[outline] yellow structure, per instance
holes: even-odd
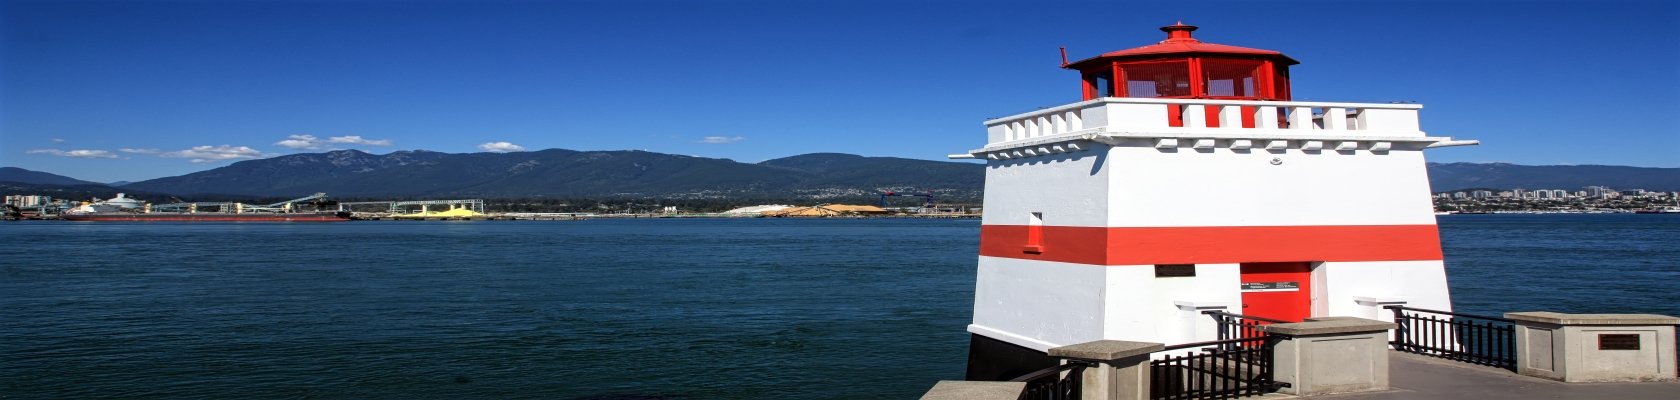
[[[465,205],[452,205],[450,209],[445,211],[431,211],[423,207],[421,211],[413,214],[400,214],[392,215],[393,218],[406,219],[445,218],[461,218],[482,216],[486,214],[476,212],[465,207]]]

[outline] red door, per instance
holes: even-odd
[[[1242,309],[1238,312],[1243,315],[1297,322],[1311,316],[1311,262],[1283,262],[1281,263],[1244,263],[1240,265],[1240,281],[1242,285]]]

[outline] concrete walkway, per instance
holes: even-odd
[[[1390,384],[1392,389],[1388,391],[1318,396],[1313,399],[1356,400],[1407,400],[1440,399],[1495,400],[1538,399],[1680,399],[1680,383],[1566,383],[1524,376],[1502,369],[1467,364],[1411,354],[1390,351]]]

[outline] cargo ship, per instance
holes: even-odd
[[[67,213],[60,215],[61,219],[71,221],[116,221],[139,222],[334,222],[350,220],[350,212],[310,212],[288,213],[135,213],[116,212],[118,213]]]

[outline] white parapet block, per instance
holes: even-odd
[[[1340,136],[1421,138],[1426,136],[1419,128],[1417,117],[1420,104],[1345,103],[1236,100],[1133,98],[1100,98],[985,121],[988,131],[988,145],[1038,139],[1094,131],[1121,133],[1152,132],[1219,132],[1223,135],[1243,135],[1266,136],[1315,134]],[[1175,120],[1173,109],[1179,110]],[[1315,109],[1324,113],[1315,115]]]

